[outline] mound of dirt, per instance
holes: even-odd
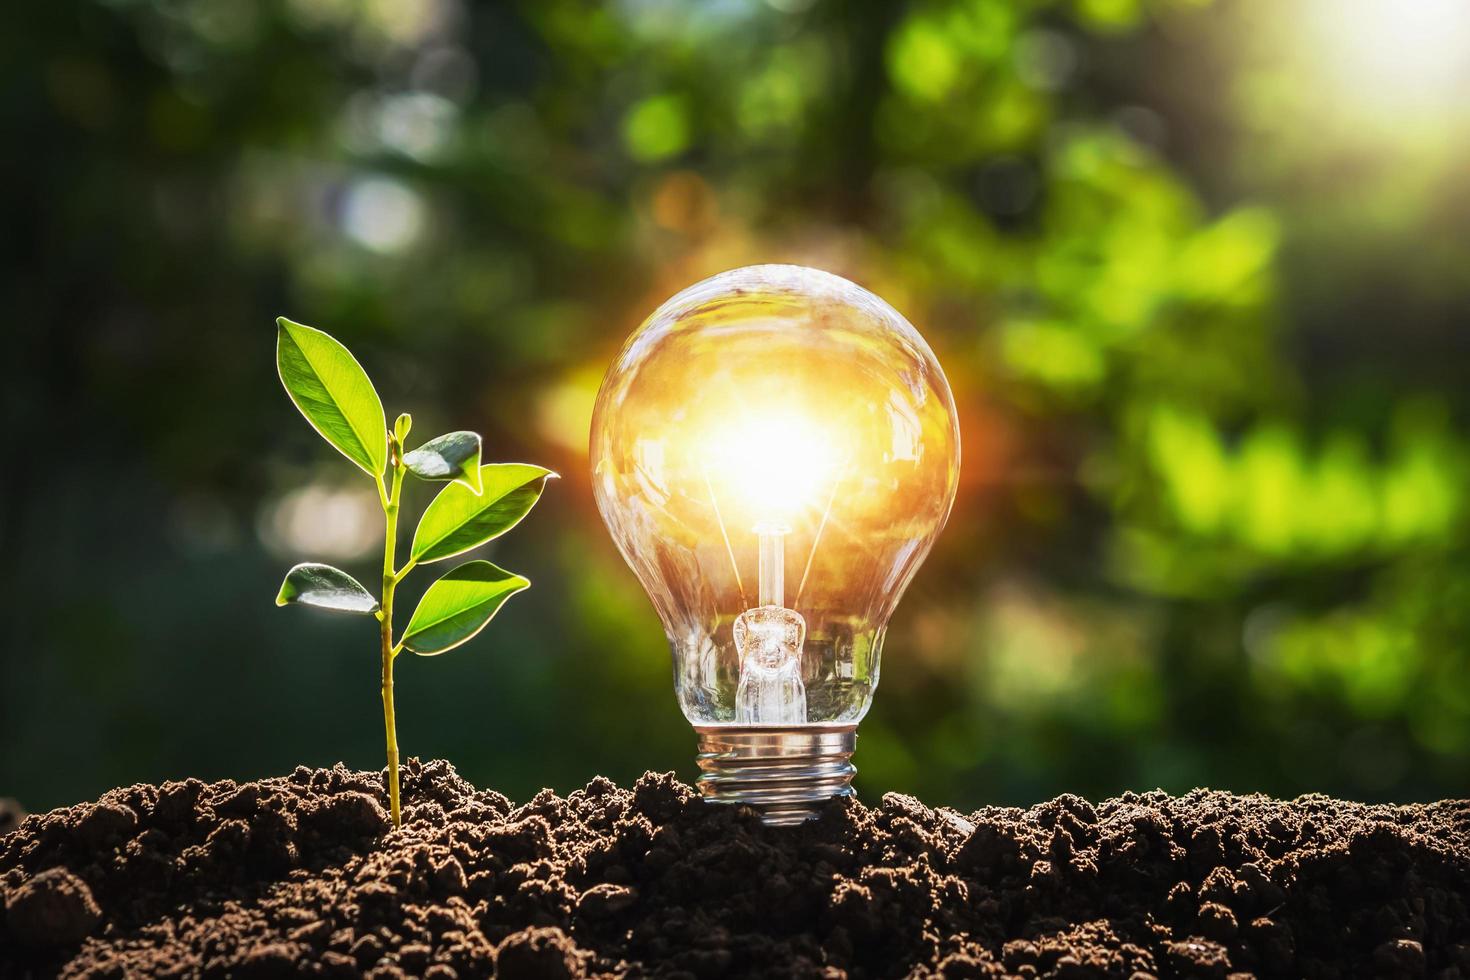
[[[966,815],[891,793],[872,808],[852,800],[831,802],[820,819],[790,830],[764,828],[749,810],[706,805],[673,775],[647,775],[627,791],[600,777],[564,799],[546,791],[522,806],[465,782],[446,762],[411,762],[404,769],[405,825],[390,831],[381,773],[300,768],[290,776],[248,783],[188,781],[117,789],[95,802],[28,817],[0,840],[0,973],[9,976],[312,976],[565,978],[625,974],[664,977],[1136,977],[1259,975],[1289,977],[1420,976],[1470,979],[1470,802],[1374,807],[1311,795],[1288,803],[1216,792],[1128,794],[1096,805],[1069,795],[1028,809],[990,808]]]

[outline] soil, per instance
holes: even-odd
[[[564,799],[546,791],[522,806],[468,784],[445,762],[409,762],[404,772],[405,824],[389,830],[381,773],[301,768],[289,776],[248,783],[188,781],[117,789],[97,801],[26,818],[0,840],[0,976],[312,976],[565,978],[623,974],[664,977],[1197,977],[1470,976],[1470,802],[1376,807],[1310,795],[1290,802],[1215,792],[1129,794],[1097,804],[1069,795],[1026,809],[990,807],[965,815],[890,793],[877,805],[834,800],[819,819],[791,829],[764,828],[748,809],[709,806],[670,774],[645,776],[629,791],[600,778]]]

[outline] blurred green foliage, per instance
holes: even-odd
[[[0,663],[0,788],[39,808],[92,796],[120,781],[276,773],[299,763],[374,766],[381,756],[369,633],[268,609],[280,565],[307,555],[370,572],[376,501],[328,464],[276,390],[271,321],[280,312],[324,326],[355,349],[390,401],[429,405],[418,426],[482,430],[490,458],[542,462],[569,477],[492,557],[538,582],[473,657],[444,657],[400,678],[406,754],[450,757],[471,779],[518,795],[661,767],[692,776],[693,738],[675,705],[659,622],[597,520],[584,470],[587,422],[597,381],[624,336],[665,297],[705,275],[751,262],[794,261],[846,274],[886,297],[927,334],[949,373],[963,416],[966,468],[953,520],[893,622],[879,695],[859,741],[860,792],[903,790],[962,806],[1165,786],[1407,799],[1462,795],[1470,769],[1470,593],[1464,327],[1470,314],[1470,117],[1462,73],[1412,84],[1437,45],[1470,44],[1470,31],[1426,30],[1400,64],[1354,63],[1342,32],[1379,30],[1366,14],[1322,19],[1323,0],[938,0],[861,6],[810,0],[570,0],[474,5],[458,0],[59,0],[0,13],[0,105],[9,139],[3,174],[9,460],[0,492],[7,621]]]

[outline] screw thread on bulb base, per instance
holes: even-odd
[[[833,797],[854,795],[851,782],[857,770],[850,760],[856,743],[856,725],[750,726],[715,725],[694,727],[699,739],[698,764],[702,772],[696,785],[708,803],[746,804],[758,809],[766,826],[794,825],[816,816],[825,802]]]

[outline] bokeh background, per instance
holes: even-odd
[[[133,781],[282,773],[299,764],[382,765],[374,623],[271,606],[283,570],[301,559],[331,560],[370,579],[382,545],[375,491],[296,414],[274,373],[275,314],[327,328],[359,354],[393,413],[412,410],[417,436],[467,426],[487,434],[487,459],[540,461],[566,476],[489,556],[536,581],[470,646],[398,667],[400,739],[406,753],[451,759],[468,778],[519,797],[655,768],[693,776],[694,738],[676,707],[659,621],[598,521],[586,472],[586,437],[595,387],[622,339],[665,297],[708,274],[763,260],[812,264],[856,279],[892,302],[926,334],[946,367],[963,415],[964,479],[952,521],[892,622],[876,704],[860,733],[860,792],[904,791],[963,807],[1160,786],[1410,800],[1464,795],[1470,775],[1470,365],[1470,6],[1458,0],[954,0],[860,4],[806,0],[525,0],[60,0],[6,6],[0,54],[5,449],[0,504],[0,789],[37,810]]]

